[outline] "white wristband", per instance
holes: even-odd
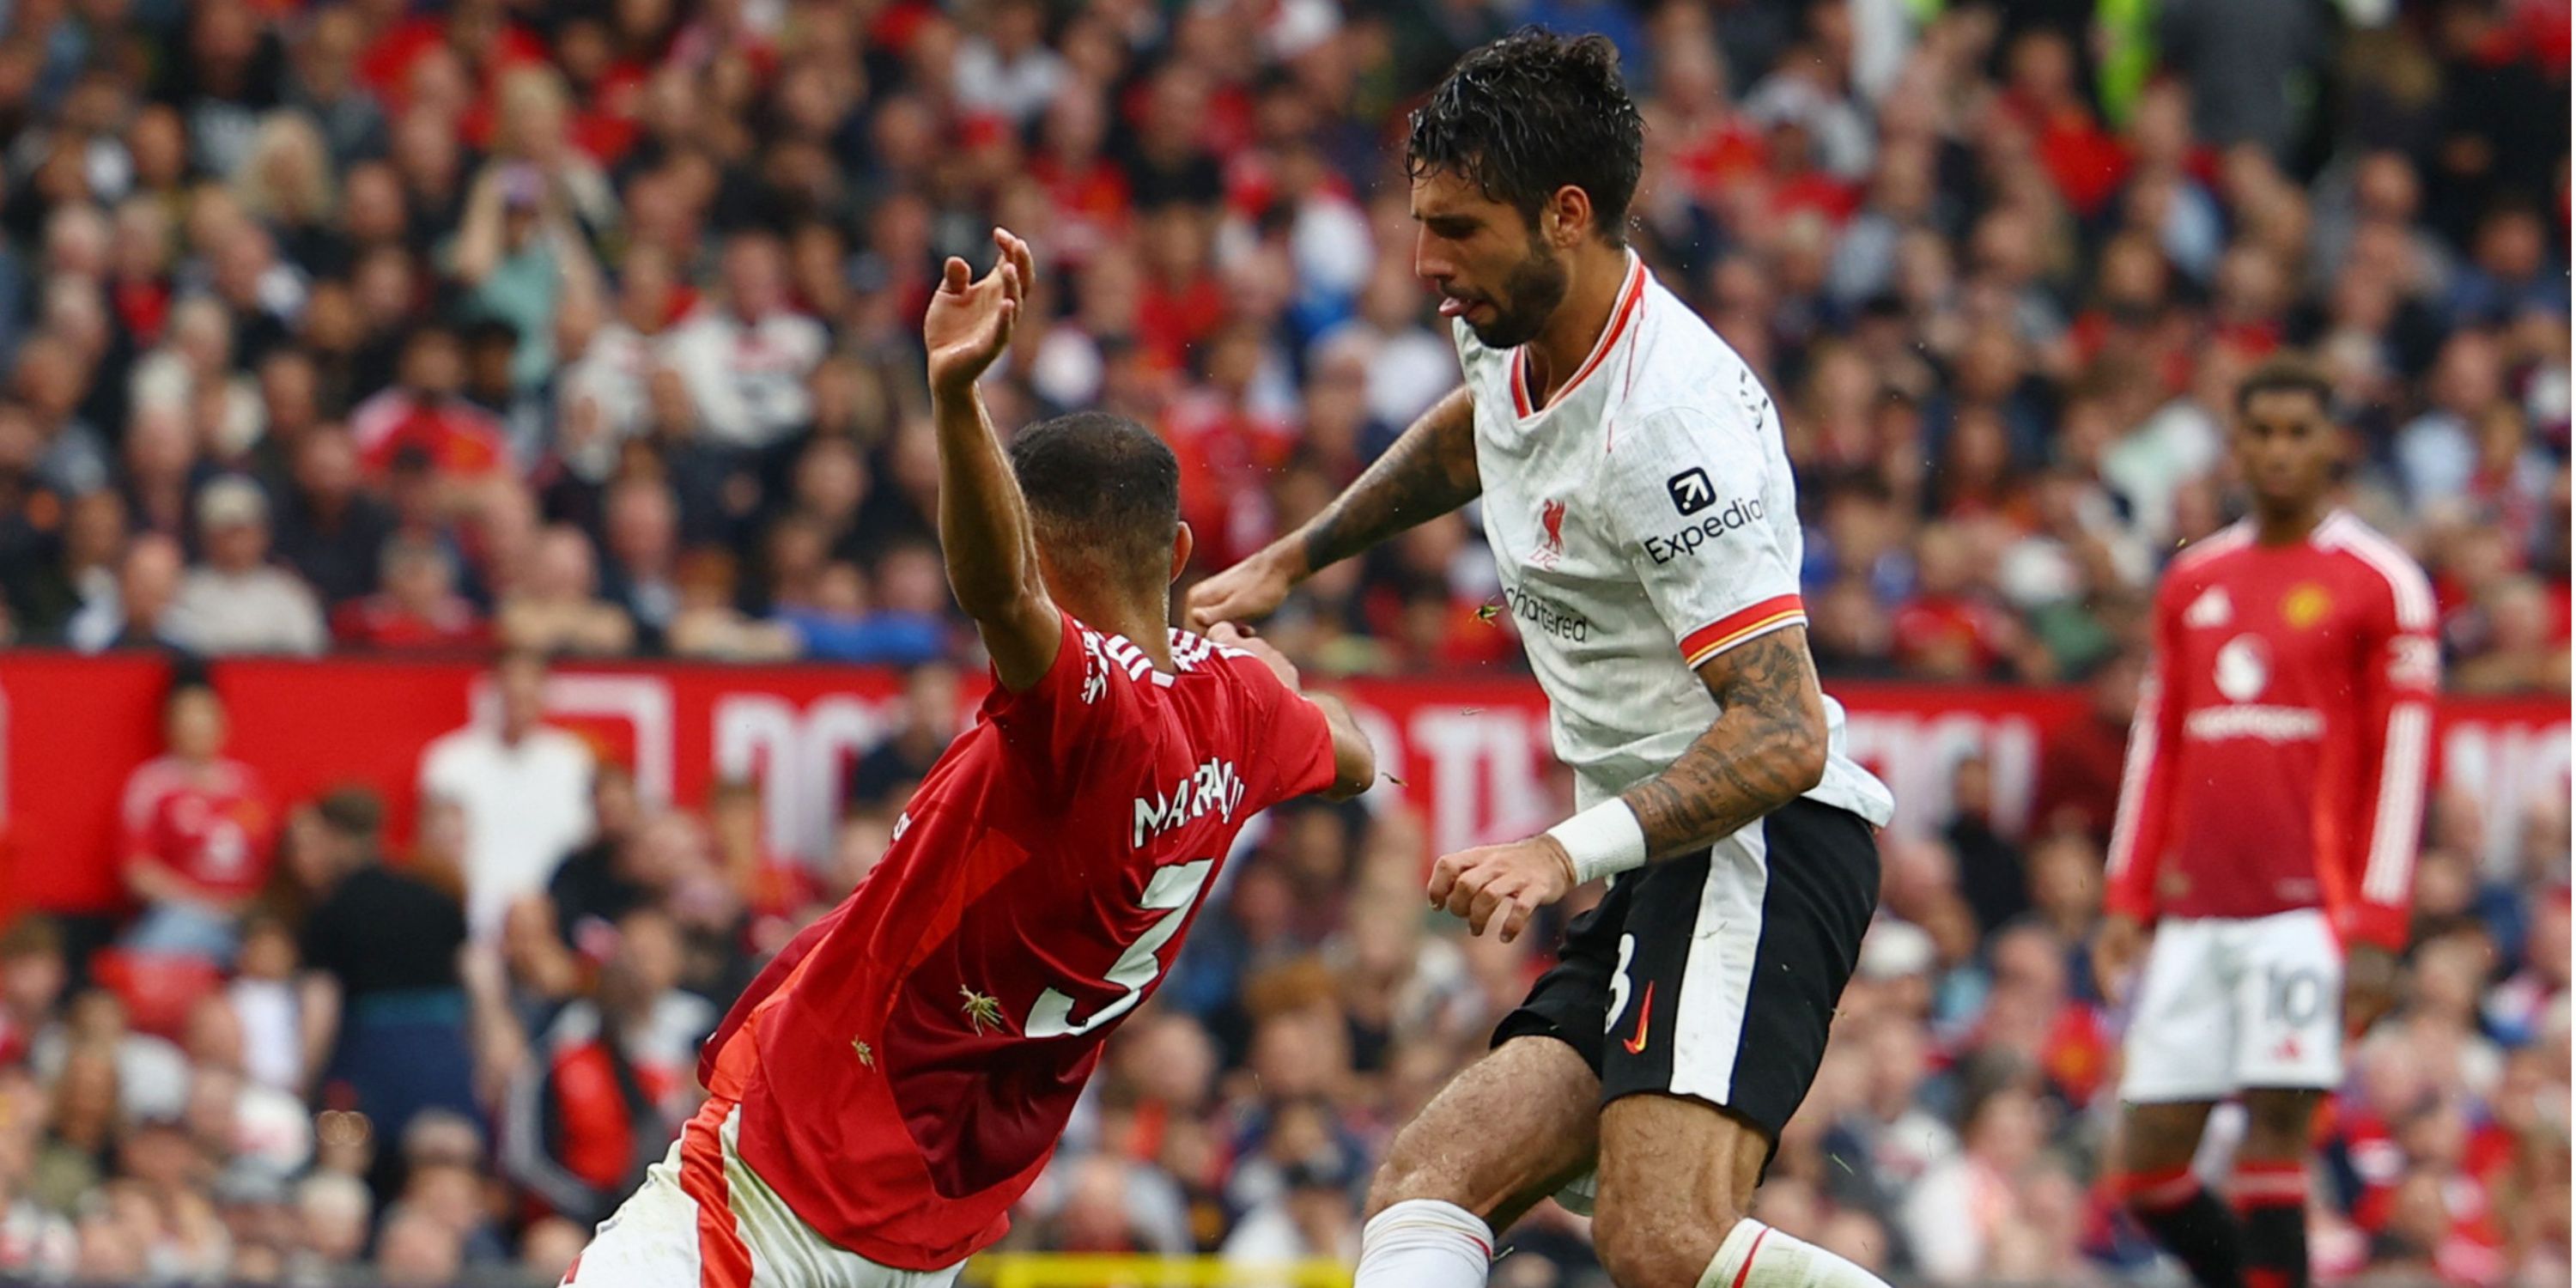
[[[1577,884],[1640,867],[1648,860],[1647,847],[1641,824],[1622,799],[1612,798],[1581,812],[1548,829],[1546,834],[1558,840],[1571,858]]]

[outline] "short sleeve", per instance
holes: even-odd
[[[1320,706],[1286,685],[1258,658],[1239,650],[1219,649],[1219,656],[1248,689],[1252,699],[1247,705],[1251,717],[1245,727],[1245,751],[1240,763],[1263,765],[1268,771],[1261,807],[1324,790],[1333,784],[1336,768],[1330,726]]]
[[[1152,665],[1139,652],[1100,635],[1058,609],[1062,638],[1053,663],[1036,684],[1014,693],[995,676],[982,711],[1002,733],[1005,747],[1014,753],[1050,761],[1063,761],[1073,752],[1130,729],[1139,722],[1134,684],[1152,682]],[[1127,682],[1113,682],[1113,666],[1128,671]],[[1127,653],[1124,662],[1112,654]]]
[[[1691,667],[1749,640],[1806,621],[1794,560],[1779,539],[1779,525],[1795,518],[1770,511],[1795,505],[1785,480],[1774,480],[1762,440],[1752,424],[1720,413],[1690,409],[1659,412],[1619,430],[1596,479],[1597,512]]]

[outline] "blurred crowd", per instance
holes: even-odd
[[[1770,380],[1801,472],[1815,643],[1830,672],[2041,681],[2085,674],[2127,644],[2162,556],[2230,518],[2226,393],[2252,362],[2291,345],[2326,364],[2353,441],[2355,507],[2434,571],[2458,688],[2565,690],[2568,625],[2568,18],[2565,0],[2290,0],[2243,14],[2221,0],[1705,0],[617,0],[463,0],[414,12],[389,0],[28,0],[0,32],[0,639],[89,649],[166,643],[206,654],[522,646],[576,654],[922,662],[960,647],[932,547],[935,473],[914,329],[944,255],[984,261],[995,221],[1029,235],[1044,267],[1016,347],[988,384],[1001,423],[1097,405],[1154,425],[1179,449],[1204,572],[1309,515],[1455,378],[1455,358],[1410,273],[1401,112],[1458,52],[1523,20],[1603,30],[1619,44],[1649,129],[1632,242]],[[1291,651],[1340,672],[1509,662],[1513,643],[1480,620],[1497,587],[1471,518],[1449,518],[1315,583],[1290,614]]]
[[[2227,398],[2239,373],[2284,346],[2324,363],[2353,442],[2352,506],[2433,572],[2454,689],[2566,692],[2569,636],[2568,11],[2564,0],[1985,0],[615,0],[461,0],[415,12],[389,0],[11,0],[0,35],[0,643],[223,653],[503,649],[496,718],[422,749],[419,821],[398,837],[365,790],[283,802],[226,753],[222,702],[183,678],[168,704],[168,755],[133,771],[120,841],[132,917],[23,919],[0,934],[0,1274],[148,1282],[549,1282],[692,1106],[694,1045],[760,961],[882,854],[897,804],[958,726],[956,667],[976,664],[943,585],[915,327],[943,255],[985,261],[996,221],[1031,237],[1044,269],[1015,348],[987,385],[999,423],[1097,405],[1154,425],[1178,450],[1204,572],[1311,514],[1455,379],[1455,358],[1409,271],[1401,113],[1459,52],[1525,21],[1611,35],[1645,109],[1649,158],[1630,240],[1771,382],[1801,475],[1813,644],[1828,675],[2094,683],[2099,718],[2059,749],[2116,756],[2146,589],[2168,551],[2231,518]],[[1548,935],[1500,948],[1418,911],[1424,835],[1402,809],[1283,809],[1236,858],[1159,1002],[1127,1025],[1014,1247],[1345,1256],[1374,1153],[1522,993]],[[1988,827],[1974,761],[1942,835],[1889,839],[1886,909],[1758,1215],[1894,1276],[1943,1284],[2104,1282],[2149,1273],[2146,1244],[2103,1195],[2118,1024],[2084,973],[2108,804],[2077,791],[2025,838]],[[2406,1008],[2367,1039],[2319,1141],[2318,1266],[2344,1282],[2565,1284],[2568,1264],[2568,839],[2562,810],[2500,848],[2471,801],[2445,800],[2428,826]],[[855,767],[831,853],[770,853],[755,783],[662,803],[541,716],[537,654],[872,661],[913,667],[900,732]],[[1267,634],[1326,674],[1514,664],[1475,523],[1454,515],[1315,579]],[[1600,1283],[1576,1220],[1544,1208],[1496,1272],[1509,1288]]]

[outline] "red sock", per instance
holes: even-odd
[[[2244,1232],[2245,1261],[2244,1280],[2248,1288],[2310,1288],[2305,1220],[2308,1177],[2303,1163],[2247,1161],[2239,1163],[2232,1186]]]

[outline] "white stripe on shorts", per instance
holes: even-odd
[[[1670,1091],[1724,1105],[1730,1102],[1762,927],[1762,912],[1768,878],[1765,822],[1759,819],[1713,845],[1674,1015],[1674,1043]]]

